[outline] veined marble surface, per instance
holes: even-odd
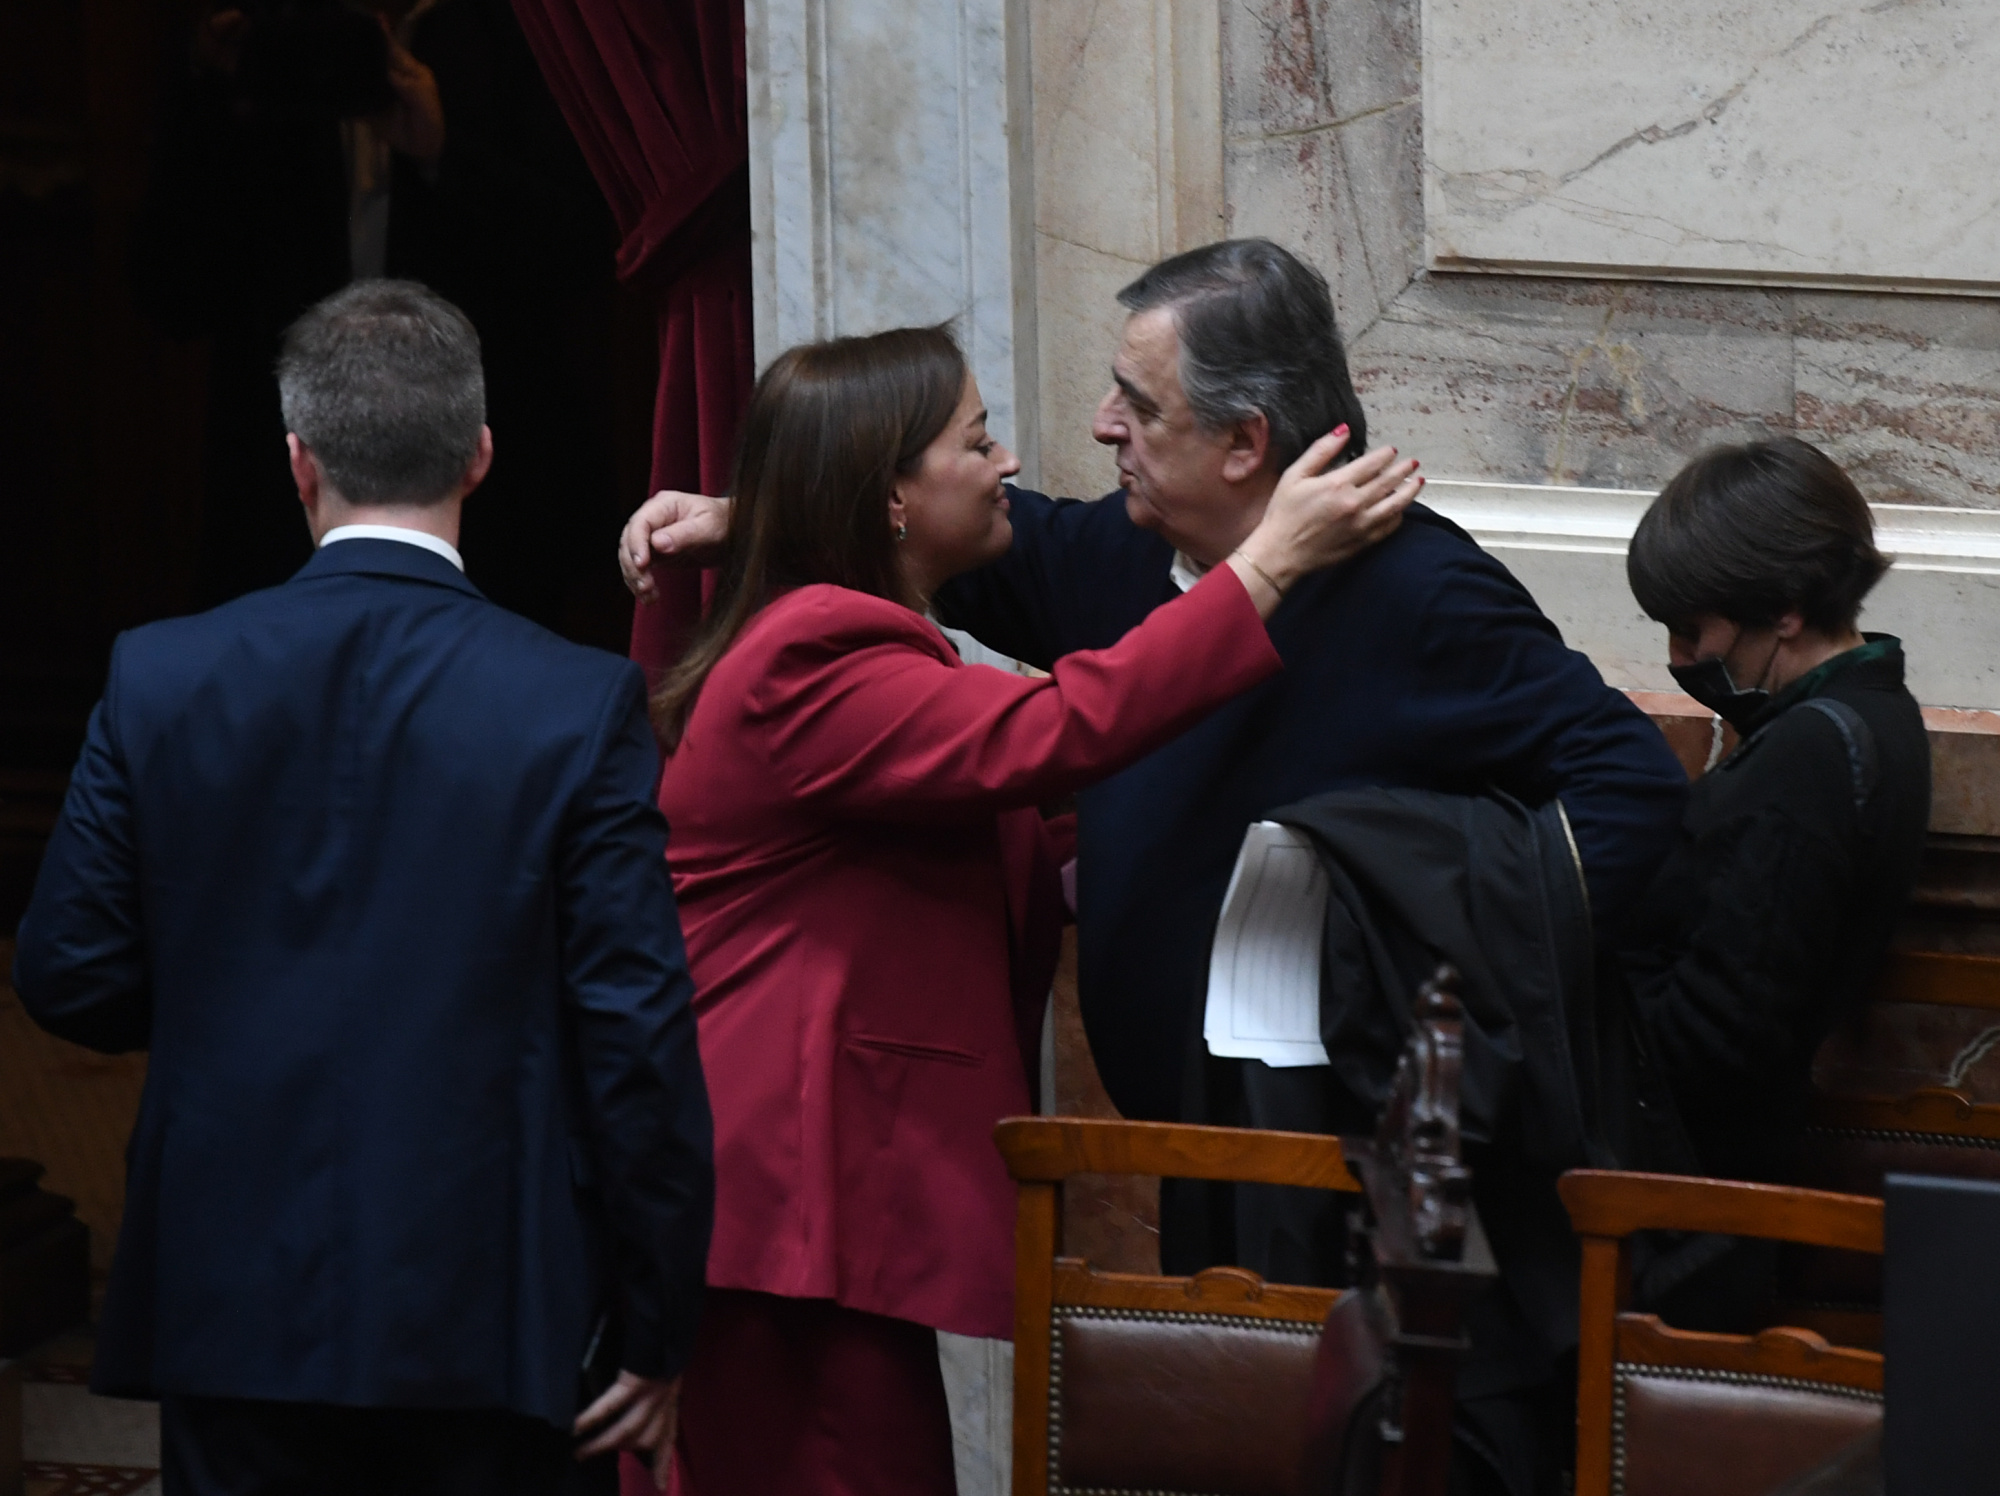
[[[1028,94],[1026,0],[746,0],[746,34],[750,87],[754,316],[759,364],[800,342],[950,320],[981,384],[992,430],[1019,453],[1030,476],[1036,467],[1032,136]]]
[[[1423,0],[1424,202],[1432,266],[1654,275],[1785,284],[1912,287],[2000,293],[2000,9],[1986,0],[1697,0],[1638,5],[1630,0]]]
[[[1035,238],[1043,482],[1052,493],[1097,496],[1116,484],[1113,459],[1090,437],[1093,412],[1109,384],[1109,368],[1127,314],[1115,302],[1116,292],[1159,258],[1224,236],[1218,12],[1215,0],[1032,0]]]
[[[1299,251],[1328,274],[1372,436],[1421,456],[1427,470],[1505,482],[1655,489],[1705,445],[1790,431],[1827,449],[1875,502],[2000,509],[2000,298],[1866,291],[1435,271],[1425,265],[1422,151],[1434,128],[1425,111],[1419,0],[1226,0],[1222,11],[1228,231],[1267,234]],[[1535,102],[1537,117],[1562,117],[1568,94],[1562,89]],[[1574,48],[1566,54],[1580,87],[1597,59]],[[1622,0],[1631,13],[1664,16],[1675,7]],[[1890,8],[1933,15],[1941,0],[1910,0]],[[1969,119],[1996,90],[1989,84],[1962,105]],[[1502,20],[1541,1],[1487,7]],[[2000,161],[1983,179],[2000,183]]]

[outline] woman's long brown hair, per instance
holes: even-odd
[[[776,359],[756,383],[744,421],[732,487],[732,514],[715,593],[686,653],[663,679],[651,698],[654,728],[667,752],[677,748],[706,678],[758,611],[784,590],[823,582],[918,606],[900,572],[887,512],[895,480],[915,472],[925,450],[947,426],[962,396],[967,371],[962,353],[945,327],[902,329],[793,348]]]

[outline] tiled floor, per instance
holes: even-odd
[[[160,1496],[157,1407],[151,1403],[98,1398],[85,1385],[93,1344],[86,1334],[62,1337],[24,1358],[22,1441],[26,1469],[25,1496]]]

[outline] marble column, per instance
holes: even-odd
[[[1032,149],[1026,0],[747,0],[755,337],[760,365],[794,343],[951,319],[986,397],[992,430],[1019,453],[1030,478],[1038,468]]]

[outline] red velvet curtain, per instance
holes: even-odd
[[[745,48],[742,0],[512,0],[527,39],[613,211],[621,239],[616,262],[621,279],[651,295],[658,307],[659,376],[655,404],[651,486],[720,494],[727,485],[738,425],[753,379]],[[630,652],[652,677],[676,656],[701,612],[701,577],[689,571],[662,577],[658,601],[636,608]]]

